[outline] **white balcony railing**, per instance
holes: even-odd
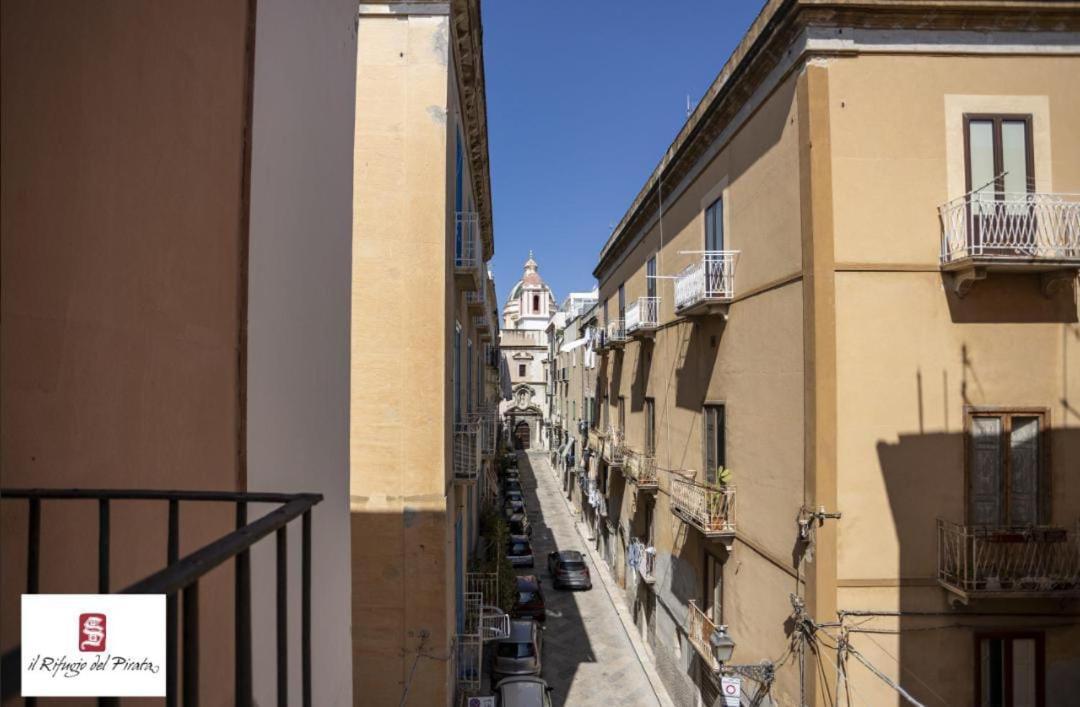
[[[605,340],[608,345],[620,345],[626,342],[627,336],[623,319],[615,319],[608,322],[606,329],[606,333]]]
[[[607,463],[612,466],[622,466],[625,460],[624,437],[621,429],[613,427],[609,427],[607,435],[603,440],[603,451],[602,456]]]
[[[688,638],[693,646],[707,666],[714,671],[719,671],[720,665],[713,652],[710,640],[717,628],[716,624],[699,608],[696,601],[690,600],[688,611]]]
[[[473,285],[478,286],[482,285],[481,270],[483,263],[479,234],[479,218],[476,212],[457,212],[455,226],[455,274],[473,277]]]
[[[479,603],[482,605],[489,605],[496,604],[498,600],[498,575],[494,572],[466,572],[466,593],[476,593],[480,595]]]
[[[489,329],[489,318],[485,315],[475,315],[473,319],[475,329],[481,333],[488,333]]]
[[[482,648],[483,642],[479,633],[464,633],[456,635],[453,657],[454,670],[458,689],[468,693],[478,691],[482,684]]]
[[[626,333],[631,334],[638,331],[655,329],[659,324],[660,297],[641,297],[627,308],[625,322]]]
[[[474,422],[460,423],[455,426],[453,441],[453,465],[455,479],[469,481],[475,481],[479,473],[481,453],[481,438],[479,426]]]
[[[937,523],[938,533],[938,580],[947,589],[963,596],[1036,596],[1041,597],[1080,595],[1080,525],[1071,529],[1056,527],[1038,526],[1030,527],[966,526],[939,519]]]
[[[658,483],[656,461],[654,456],[630,450],[625,450],[624,473],[642,490],[655,490]]]
[[[736,263],[740,251],[705,251],[700,253],[701,259],[685,268],[676,276],[675,287],[675,311],[681,313],[697,307],[731,302],[735,293],[734,286]]]
[[[1080,195],[1045,193],[1006,193],[990,191],[981,191],[964,195],[939,207],[942,230],[941,245],[941,261],[943,265],[969,260],[977,260],[985,263],[1050,262],[1080,263]]]
[[[475,290],[465,292],[465,300],[467,306],[475,310],[482,311],[486,311],[486,296],[484,288],[481,287]]]
[[[708,537],[716,537],[729,536],[735,534],[735,486],[710,487],[683,479],[673,479],[671,486],[671,508],[673,512]]]
[[[469,415],[469,420],[475,427],[479,436],[479,448],[481,454],[490,456],[495,454],[498,442],[498,425],[499,417],[496,408],[488,408]]]

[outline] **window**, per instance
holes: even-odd
[[[459,391],[460,371],[461,327],[459,323],[455,323],[454,345],[452,359],[452,381],[454,408],[454,416],[455,422],[460,422],[461,418],[460,389]]]
[[[463,153],[462,142],[460,132],[456,136],[455,177],[455,209],[457,213],[461,213],[463,201]],[[458,259],[462,258],[463,252],[463,239],[462,224],[460,219],[455,218],[456,227],[455,230],[455,255]]]
[[[654,546],[654,535],[653,531],[654,511],[652,500],[646,499],[644,504],[645,516],[644,514],[645,526],[645,533],[644,544],[648,547]]]
[[[646,275],[647,297],[652,298],[656,298],[656,257],[654,256],[647,261]]]
[[[1045,428],[1045,410],[1029,411],[982,411],[970,410],[967,417],[968,440],[967,467],[968,485],[967,511],[969,523],[975,525],[1034,525],[1046,522],[1043,499],[1048,497],[1048,485],[1042,432]]]
[[[703,610],[717,626],[723,623],[723,562],[707,551],[705,557],[706,570],[705,578]]]
[[[726,465],[725,432],[725,406],[722,404],[706,405],[703,412],[704,422],[704,458],[705,477],[708,483],[715,483],[717,468]]]
[[[646,455],[655,455],[655,402],[653,398],[646,398],[644,410],[645,412],[645,450]]]
[[[618,429],[625,437],[625,396],[619,396],[617,402],[617,411]]]
[[[602,310],[603,318],[603,326],[606,327],[609,321],[608,316],[608,300],[604,299]]]
[[[1045,701],[1044,688],[1044,636],[1040,633],[1022,634],[986,634],[976,636],[976,706],[981,707],[1042,707]]]
[[[1033,150],[1030,115],[964,115],[967,189],[984,195],[988,201],[1003,193],[1022,193],[1034,190]]]
[[[709,251],[719,251],[724,249],[723,216],[723,199],[719,198],[706,209],[705,216],[705,249]]]
[[[525,377],[526,375],[526,371],[527,367],[526,364],[519,364],[518,369],[518,373],[519,377]]]
[[[467,411],[471,414],[474,408],[473,392],[474,390],[473,379],[473,348],[472,341],[470,338],[467,342],[467,355],[466,359],[467,377],[467,382],[466,386],[467,394]]]
[[[540,313],[540,295],[533,295],[532,302],[532,308],[534,313]]]
[[[625,320],[625,292],[624,285],[620,285],[618,289],[618,302],[619,320]]]

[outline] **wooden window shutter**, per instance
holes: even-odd
[[[975,416],[971,418],[970,437],[969,520],[973,525],[995,525],[1001,523],[1002,499],[1002,418],[995,416]]]

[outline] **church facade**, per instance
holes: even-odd
[[[500,352],[510,381],[511,397],[502,403],[501,412],[515,448],[546,448],[548,444],[548,430],[549,410],[546,367],[549,344],[547,326],[551,316],[557,309],[554,294],[539,274],[537,265],[531,252],[524,266],[522,278],[511,288],[502,311],[503,322],[500,337]]]

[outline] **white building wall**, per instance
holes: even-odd
[[[312,625],[313,704],[352,705],[349,508],[349,374],[353,151],[357,8],[355,0],[318,0],[297,4],[281,0],[260,0],[257,8],[250,213],[247,391],[247,488],[252,491],[319,492],[325,497],[313,510]],[[255,701],[264,705],[276,703],[274,541],[256,544],[253,565],[253,645]],[[301,703],[300,522],[289,525],[289,704]],[[262,509],[250,509],[254,518]]]

